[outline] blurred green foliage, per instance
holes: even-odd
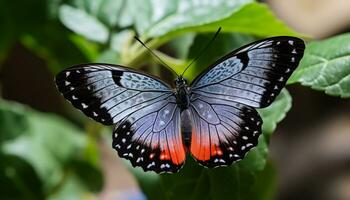
[[[54,74],[71,65],[86,62],[104,62],[127,65],[136,68],[140,68],[160,76],[166,71],[154,62],[145,49],[132,39],[136,34],[160,55],[179,74],[188,63],[206,43],[219,26],[224,31],[204,56],[190,68],[186,75],[190,81],[216,59],[238,47],[259,38],[277,35],[303,36],[287,27],[283,22],[276,18],[266,5],[252,0],[214,0],[210,1],[176,0],[172,1],[152,0],[38,0],[23,1],[0,1],[0,24],[2,31],[0,38],[0,63],[5,60],[13,44],[20,43],[46,61],[49,68]],[[0,100],[0,189],[1,199],[80,199],[92,197],[103,188],[103,182],[99,154],[96,144],[100,138],[94,136],[99,129],[79,128],[61,117],[54,114],[40,113],[17,103]],[[275,171],[272,163],[266,160],[269,140],[277,125],[285,116],[291,107],[292,98],[285,89],[270,107],[259,110],[263,118],[263,134],[259,139],[259,145],[247,155],[245,159],[229,167],[209,170],[197,165],[190,156],[180,173],[159,175],[152,173],[144,173],[139,169],[129,168],[138,181],[143,191],[149,199],[227,199],[228,196],[234,199],[273,199],[275,188]],[[346,34],[327,40],[308,44],[301,66],[296,70],[289,83],[299,83],[318,90],[323,90],[328,94],[349,98],[350,88],[350,35]],[[86,127],[91,127],[93,122],[86,120]]]

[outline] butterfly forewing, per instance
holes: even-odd
[[[185,151],[182,143],[180,129],[180,111],[176,104],[175,96],[168,85],[157,79],[121,66],[105,64],[86,64],[75,66],[63,71],[56,76],[56,83],[60,92],[77,108],[90,117],[97,121],[106,125],[116,124],[113,136],[113,148],[115,148],[120,156],[130,160],[133,165],[142,167],[145,171],[152,170],[158,172],[175,172],[181,167],[185,157]]]
[[[305,46],[303,41],[299,38],[282,36],[284,37],[275,37],[259,41],[243,47],[234,51],[222,58],[206,71],[196,78],[192,84],[192,92],[204,96],[223,99],[242,103],[249,106],[260,108],[270,105],[275,98],[279,93],[292,73],[298,65],[303,55]]]
[[[67,69],[63,71],[56,76],[56,83],[60,92],[78,109],[88,116],[101,123],[107,125],[111,125],[117,123],[121,119],[128,115],[129,112],[136,109],[140,109],[144,106],[165,98],[172,93],[168,86],[161,81],[134,71],[131,71],[126,68],[118,66],[106,64],[84,64]]]

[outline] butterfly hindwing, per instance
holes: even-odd
[[[193,156],[198,162],[207,167],[227,166],[233,162],[244,158],[245,154],[258,143],[258,138],[261,133],[262,120],[256,110],[240,103],[223,100],[196,95],[193,95],[190,110],[192,121],[192,133],[190,150]]]
[[[142,167],[144,171],[154,171],[158,173],[167,172],[177,172],[184,163],[186,154],[182,140],[180,130],[180,110],[176,104],[176,100],[174,96],[169,96],[168,98],[157,102],[131,114],[120,122],[115,128],[113,138],[113,147],[118,151],[119,156],[130,160],[133,166],[137,166]]]
[[[168,86],[161,81],[135,71],[129,70],[128,68],[107,64],[85,64],[72,67],[61,72],[56,76],[56,83],[59,90],[64,96],[68,100],[78,109],[88,116],[101,123],[107,125],[111,125],[116,123],[135,110],[140,109],[146,105],[165,99],[171,92]]]
[[[269,106],[284,86],[286,82],[298,65],[303,55],[305,45],[301,39],[293,37],[281,36],[258,41],[240,48],[220,59],[195,79],[191,85],[193,93],[210,97],[223,99],[235,102],[239,102],[252,107],[260,108]]]

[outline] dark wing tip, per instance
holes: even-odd
[[[73,67],[62,71],[55,76],[55,80],[56,86],[58,90],[64,97],[67,100],[76,108],[82,112],[87,116],[92,119],[104,125],[113,125],[113,120],[109,114],[106,108],[97,107],[100,105],[93,102],[98,102],[101,100],[93,95],[93,89],[85,85],[84,78],[85,74],[96,69],[87,69],[87,71],[81,67]]]

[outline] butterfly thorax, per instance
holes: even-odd
[[[176,89],[175,93],[176,99],[176,101],[181,110],[186,110],[189,106],[190,102],[189,95],[188,87],[186,79],[185,79],[182,77],[178,77],[175,81]]]

